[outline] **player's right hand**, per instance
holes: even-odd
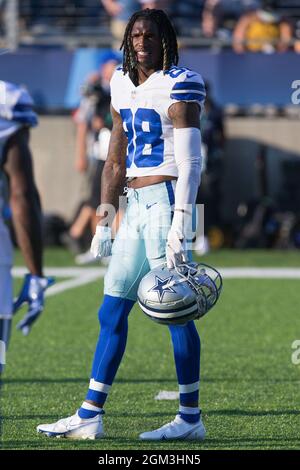
[[[93,254],[94,258],[98,259],[111,256],[112,241],[111,240],[111,228],[103,226],[97,225],[96,232],[93,238],[91,245],[90,252]]]

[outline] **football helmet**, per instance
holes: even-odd
[[[203,263],[199,264],[193,262],[185,264],[182,264],[170,270],[165,263],[151,270],[148,274],[144,276],[139,285],[138,292],[138,303],[145,314],[150,318],[158,323],[170,325],[179,324],[184,324],[191,320],[197,319],[205,315],[216,303],[220,295],[222,287],[222,278],[219,272],[214,268]]]

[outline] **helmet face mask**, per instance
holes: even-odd
[[[158,323],[170,325],[181,324],[185,324],[189,321],[202,317],[216,304],[222,289],[222,278],[218,271],[210,266],[202,263],[198,264],[194,262],[180,265],[174,269],[168,269],[165,263],[153,269],[144,277],[140,283],[138,291],[138,301],[141,308],[147,316]]]

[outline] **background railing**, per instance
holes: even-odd
[[[15,49],[19,46],[34,45],[58,45],[68,47],[110,47],[112,40],[110,29],[110,18],[99,0],[0,0],[0,47],[4,48]],[[234,7],[223,19],[221,25],[214,38],[205,38],[202,33],[201,22],[204,0],[184,0],[170,3],[170,15],[176,27],[181,45],[191,47],[206,47],[219,48],[231,46],[231,35],[238,16],[238,8],[234,11]],[[295,39],[300,38],[300,0],[277,0],[278,11],[293,21],[295,32]],[[238,5],[238,1],[232,2]]]

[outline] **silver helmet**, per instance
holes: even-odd
[[[138,303],[145,314],[150,318],[158,323],[170,325],[180,324],[184,324],[191,320],[199,318],[206,314],[216,303],[220,295],[222,287],[222,279],[220,274],[217,270],[210,266],[202,263],[198,264],[193,262],[191,263],[183,264],[173,269],[169,269],[166,264],[161,265],[151,270],[148,274],[144,276],[139,285],[138,292]]]

